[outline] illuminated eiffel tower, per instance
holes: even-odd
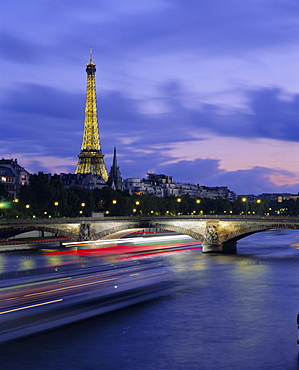
[[[104,156],[101,150],[100,139],[98,125],[97,107],[95,78],[96,66],[92,61],[92,48],[90,48],[90,61],[86,67],[87,78],[86,101],[85,110],[84,129],[80,154],[78,156],[78,163],[75,172],[77,174],[91,174],[100,175],[104,181],[108,181],[108,175],[104,160]]]

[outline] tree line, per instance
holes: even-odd
[[[178,197],[173,196],[160,198],[150,194],[137,195],[124,191],[116,191],[109,187],[91,190],[74,186],[65,188],[63,183],[59,180],[52,179],[42,172],[30,176],[29,185],[22,186],[19,194],[19,198],[15,200],[11,199],[3,186],[0,186],[0,216],[7,219],[20,218],[79,217],[89,217],[93,214],[101,214],[105,216],[171,215],[242,215],[275,216],[280,215],[299,216],[299,200],[286,200],[280,203],[263,199],[251,201],[241,196],[233,202],[220,197],[216,199],[204,198],[195,198],[185,195]]]

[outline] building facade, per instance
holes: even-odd
[[[237,195],[226,187],[212,187],[202,186],[190,183],[174,182],[172,177],[162,174],[149,173],[147,177],[142,179],[136,178],[129,178],[125,179],[123,189],[133,194],[139,194],[139,195],[148,193],[158,197],[164,197],[171,196],[180,197],[188,194],[190,197],[197,198],[208,198],[215,199],[220,197],[232,201],[237,200]]]
[[[0,181],[4,186],[7,192],[11,195],[13,199],[17,199],[21,186],[29,184],[29,172],[23,167],[18,164],[17,159],[6,159],[2,158],[0,161]]]
[[[74,174],[70,173],[68,174],[62,173],[60,174],[55,174],[51,176],[51,174],[48,176],[53,180],[60,180],[63,184],[65,188],[68,188],[72,186],[76,186],[87,189],[92,190],[98,188],[102,188],[108,185],[107,184],[103,179],[102,176],[93,174]]]

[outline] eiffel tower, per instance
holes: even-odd
[[[78,163],[75,172],[77,174],[89,174],[100,175],[106,183],[108,179],[108,175],[104,160],[104,156],[101,150],[100,140],[98,124],[95,78],[96,66],[92,61],[92,48],[90,48],[90,61],[86,67],[87,78],[86,101],[85,110],[84,129],[80,154],[78,156]]]

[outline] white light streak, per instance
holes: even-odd
[[[74,285],[67,287],[58,288],[41,292],[37,293],[33,293],[25,295],[24,297],[32,296],[36,295],[47,294],[53,292],[55,292],[68,289],[73,289],[73,288],[85,286],[90,285],[97,284],[108,281],[115,280],[118,278],[111,278],[113,279],[108,279],[96,281],[91,282],[82,284]]]
[[[162,236],[140,237],[124,238],[116,239],[112,239],[98,240],[81,242],[63,243],[62,244],[63,246],[68,247],[84,245],[90,245],[103,246],[107,244],[110,245],[111,243],[124,244],[131,243],[135,244],[144,243],[150,243],[159,241],[176,240],[189,239],[193,239],[193,238],[187,235],[169,235],[167,236]]]

